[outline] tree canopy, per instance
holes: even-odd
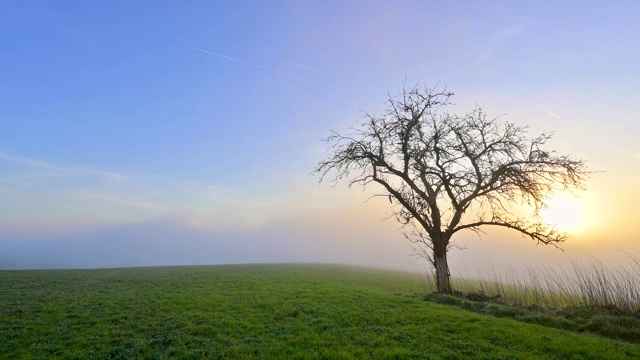
[[[366,186],[375,182],[381,190],[373,195],[387,197],[392,204],[392,213],[404,228],[405,237],[414,242],[435,268],[439,292],[451,292],[447,255],[453,235],[464,230],[479,232],[487,225],[511,229],[539,243],[556,246],[569,236],[541,220],[538,212],[546,206],[546,201],[555,190],[583,188],[584,182],[590,173],[584,161],[546,149],[551,133],[543,133],[536,137],[528,138],[528,128],[497,118],[490,118],[480,106],[461,116],[447,110],[453,93],[443,89],[416,86],[403,89],[398,96],[389,96],[387,111],[375,114],[367,113],[348,136],[333,132],[326,140],[330,146],[328,156],[317,164],[315,171],[321,174],[320,182],[330,176],[337,181],[345,179],[349,186]],[[532,216],[523,216],[513,209],[515,204],[526,204],[532,207]]]

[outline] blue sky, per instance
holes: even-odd
[[[223,238],[241,237],[238,256],[228,257],[227,262],[274,261],[336,261],[403,267],[410,251],[391,222],[380,223],[385,205],[363,202],[364,193],[316,185],[317,179],[307,175],[326,150],[321,140],[330,129],[343,130],[359,119],[361,111],[383,110],[387,92],[400,91],[403,81],[445,84],[457,94],[455,100],[461,112],[479,103],[491,114],[531,126],[532,132],[555,131],[554,147],[590,162],[594,169],[607,171],[596,176],[579,202],[587,210],[584,221],[591,224],[568,249],[569,256],[598,251],[598,238],[615,232],[619,250],[640,250],[634,237],[638,226],[630,219],[640,198],[640,123],[637,119],[640,76],[640,28],[637,2],[387,1],[139,1],[86,2],[0,1],[0,245],[8,261],[76,265],[59,255],[48,255],[51,248],[77,248],[77,244],[114,244],[124,253],[128,239],[148,238],[148,246],[158,247],[151,234],[170,224],[182,240],[160,257],[131,254],[126,261],[117,256],[82,262],[76,266],[188,263],[190,257],[171,258],[178,248],[191,250],[210,232],[206,250],[213,253]],[[504,249],[505,260],[531,250],[531,243]],[[255,241],[271,242],[273,255],[261,257],[252,245]],[[199,256],[197,262],[224,262],[224,256]],[[336,237],[349,247],[341,249],[333,242]],[[542,259],[552,255],[534,246]],[[364,256],[359,249],[369,241],[371,245]],[[317,247],[316,256],[303,250]],[[470,252],[454,256],[472,259]],[[521,242],[520,235],[503,235]]]

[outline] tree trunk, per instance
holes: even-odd
[[[436,278],[437,290],[439,293],[450,294],[452,293],[452,289],[450,281],[450,274],[448,265],[447,260],[447,249],[446,245],[444,246],[434,246],[434,257],[433,257],[436,274]]]

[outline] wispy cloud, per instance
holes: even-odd
[[[621,147],[620,152],[626,155],[634,158],[640,160],[640,153],[628,150],[629,149],[622,148]]]
[[[138,173],[131,175],[79,166],[60,165],[0,151],[0,167],[2,174],[0,181],[0,230],[10,227],[17,231],[33,229],[54,229],[93,226],[103,224],[118,224],[166,216],[179,217],[192,225],[205,228],[251,228],[263,223],[275,213],[273,207],[277,199],[259,199],[244,192],[186,179],[173,179],[158,175]]]
[[[6,153],[0,151],[0,160],[4,160],[10,162],[39,168],[49,170],[51,170],[63,173],[71,173],[73,172],[62,167],[41,161],[27,158]]]
[[[555,113],[549,109],[541,105],[537,105],[538,107],[539,108],[543,110],[548,114],[553,117],[558,119],[562,119],[563,118],[559,115]]]
[[[300,80],[309,81],[309,80],[304,78],[282,72],[275,69],[260,65],[236,58],[221,54],[202,49],[198,48],[194,48],[194,50],[209,54],[229,60],[240,63],[246,65],[258,68],[279,74],[285,76],[295,78]]]
[[[98,176],[110,181],[122,181],[127,179],[126,176],[115,172],[102,170],[78,167],[68,167],[50,163],[39,160],[15,155],[3,152],[0,152],[0,160],[2,160],[16,164],[50,171],[60,176],[69,175],[85,175]]]

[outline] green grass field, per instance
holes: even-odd
[[[471,312],[457,307],[425,301],[417,294],[425,292],[419,276],[405,273],[328,265],[239,265],[235,266],[173,267],[90,270],[0,271],[0,358],[7,359],[224,359],[499,359],[640,359],[640,345],[570,332]]]

